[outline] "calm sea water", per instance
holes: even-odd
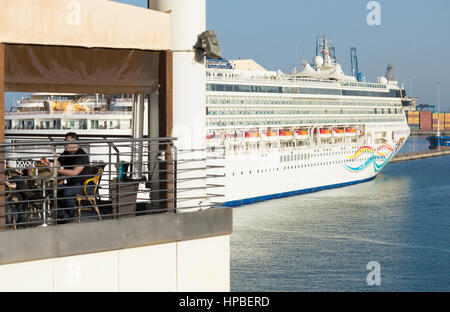
[[[409,137],[406,143],[399,152],[400,153],[407,153],[419,151],[428,150],[429,148],[429,142],[426,140],[427,136],[422,136],[418,137]]]
[[[233,233],[231,237],[231,291],[441,291],[450,291],[450,156],[427,159],[389,164],[373,181],[348,187],[271,201],[235,208]],[[370,261],[377,261],[380,265],[381,286],[369,286],[366,277],[372,271],[366,268]],[[407,151],[414,148],[414,140],[409,140],[403,148]],[[418,138],[416,144],[424,143]]]

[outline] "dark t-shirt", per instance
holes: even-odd
[[[89,163],[89,157],[83,149],[79,148],[73,155],[65,151],[59,155],[58,161],[63,169],[72,169],[81,166],[85,166],[81,172],[78,176],[67,178],[67,184],[72,185],[82,185],[87,178],[88,180],[90,174]]]

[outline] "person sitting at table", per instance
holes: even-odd
[[[35,190],[29,188],[28,183],[29,177],[23,176],[23,174],[16,169],[9,168],[5,171],[7,172],[6,179],[6,183],[10,197],[11,201],[8,208],[14,213],[16,223],[24,223],[23,227],[33,224],[25,224],[27,221],[27,213],[31,211],[28,208],[28,204],[31,203],[32,204],[45,199],[34,191]]]
[[[22,221],[20,219],[22,210],[22,205],[20,202],[24,200],[19,193],[13,192],[17,189],[17,184],[13,182],[8,181],[9,177],[7,176],[4,183],[7,187],[5,191],[6,196],[5,199],[6,221],[6,224],[13,225],[16,230],[16,224]]]
[[[63,167],[57,169],[58,175],[66,177],[66,183],[57,186],[58,198],[62,199],[58,203],[58,210],[57,217],[60,219],[71,219],[75,217],[76,194],[83,194],[83,182],[90,177],[89,163],[90,164],[89,156],[83,149],[79,147],[78,143],[71,143],[69,142],[80,140],[77,134],[73,132],[68,132],[65,137],[65,148],[64,152],[60,154],[57,160],[58,166]],[[42,164],[50,165],[50,161],[44,157],[41,161]],[[88,185],[88,191],[89,193],[91,187]]]

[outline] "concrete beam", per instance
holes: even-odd
[[[106,0],[1,0],[0,5],[0,42],[6,43],[52,45],[110,48],[119,48],[153,50],[170,50],[170,14]]]
[[[61,257],[100,252],[167,243],[232,234],[232,208],[218,208],[201,211],[179,214],[168,213],[113,220],[75,224],[69,224],[53,226],[46,228],[32,228],[13,231],[0,232],[0,265],[4,264]]]

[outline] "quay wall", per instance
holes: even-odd
[[[392,159],[391,159],[390,163],[413,160],[428,158],[433,157],[443,156],[450,155],[450,149],[446,148],[448,149],[435,150],[431,150],[415,152],[408,153],[398,154]]]

